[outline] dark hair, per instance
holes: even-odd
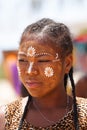
[[[59,23],[47,18],[43,18],[45,19],[42,19],[28,26],[27,27],[24,31],[21,38],[20,43],[21,45],[23,42],[27,42],[30,39],[44,40],[45,44],[48,40],[51,42],[57,46],[55,47],[60,47],[61,49],[61,56],[64,57],[71,53],[72,53],[73,49],[73,44],[72,40],[71,35],[67,26],[62,23]],[[78,119],[77,106],[76,101],[75,90],[75,86],[73,78],[73,67],[72,67],[69,72],[69,74],[65,74],[64,79],[64,85],[66,89],[67,81],[67,79],[69,75],[72,87],[73,101],[74,119],[75,129],[78,130]],[[22,123],[27,112],[27,108],[29,103],[29,99],[25,108],[23,117],[22,118],[21,125],[22,127]],[[39,34],[41,33],[42,35]]]
[[[35,40],[33,39],[37,40],[41,40],[46,43],[47,42],[49,41],[53,43],[54,44],[56,44],[56,47],[60,47],[58,46],[60,45],[62,51],[61,55],[62,53],[62,56],[65,56],[69,54],[70,53],[72,53],[73,48],[72,44],[72,40],[70,35],[71,35],[68,28],[62,23],[58,23],[50,19],[49,19],[43,18],[45,19],[42,19],[38,21],[37,22],[32,24],[28,26],[27,26],[22,35],[20,42],[21,45],[23,43],[21,42],[26,42],[30,39]],[[41,33],[42,35],[39,34]]]

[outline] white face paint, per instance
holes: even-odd
[[[36,49],[34,47],[30,46],[27,51],[27,55],[25,52],[21,52],[21,51],[17,54],[23,54],[27,56],[34,57],[35,56],[36,57],[42,55],[40,56],[45,55],[53,56],[52,55],[52,54],[45,52],[40,53],[36,53]],[[54,74],[54,70],[50,67],[46,67],[44,71],[45,76],[48,77],[52,77]],[[32,73],[31,72],[34,62],[30,62],[29,68],[28,69],[28,73]],[[58,53],[56,53],[54,61],[53,59],[52,62],[56,62],[60,60],[59,57]],[[18,68],[17,66],[18,70],[19,76],[21,73],[19,66]]]
[[[17,66],[18,74],[20,77],[21,73],[19,66]]]
[[[56,56],[54,60],[52,61],[55,62],[60,61],[58,53],[56,53]]]
[[[57,52],[56,54],[56,57],[54,58],[58,59],[59,56]]]
[[[35,54],[36,58],[38,56],[42,56],[46,55],[49,56],[53,56],[49,53],[41,52],[43,53],[39,53]]]
[[[34,56],[35,56],[36,51],[34,47],[30,46],[27,51],[27,56],[33,57]]]
[[[20,69],[18,65],[18,60],[17,63],[17,68],[18,74],[20,77],[21,73]]]
[[[19,55],[23,54],[23,55],[27,56],[26,53],[25,53],[21,51],[18,52]]]
[[[44,71],[45,76],[48,77],[52,77],[54,74],[54,72],[52,68],[50,67],[46,67]]]
[[[28,70],[28,74],[30,74],[33,66],[34,62],[30,62],[30,64]]]

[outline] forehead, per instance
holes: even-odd
[[[57,46],[55,46],[50,43],[42,43],[35,40],[36,41],[29,41],[21,43],[21,45],[19,47],[19,51],[22,51],[26,53],[29,47],[31,47],[32,46],[35,50],[37,54],[38,51],[38,53],[42,52],[46,52],[54,54],[58,52],[58,48],[55,47]]]

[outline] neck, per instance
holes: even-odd
[[[45,109],[54,108],[63,108],[67,106],[67,95],[65,91],[63,94],[63,91],[57,94],[56,93],[56,92],[53,94],[50,93],[50,96],[46,96],[38,98],[33,98],[33,101],[37,103],[36,104],[40,107],[39,108]],[[53,93],[53,92],[52,91],[52,93]],[[70,98],[70,100],[71,100],[71,99]],[[71,102],[71,104],[72,104],[72,103]]]

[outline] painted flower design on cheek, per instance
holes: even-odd
[[[44,71],[44,73],[46,76],[47,77],[52,77],[54,73],[53,69],[50,67],[46,67]]]
[[[34,56],[36,52],[34,47],[30,46],[27,51],[27,55],[31,57],[33,57]]]

